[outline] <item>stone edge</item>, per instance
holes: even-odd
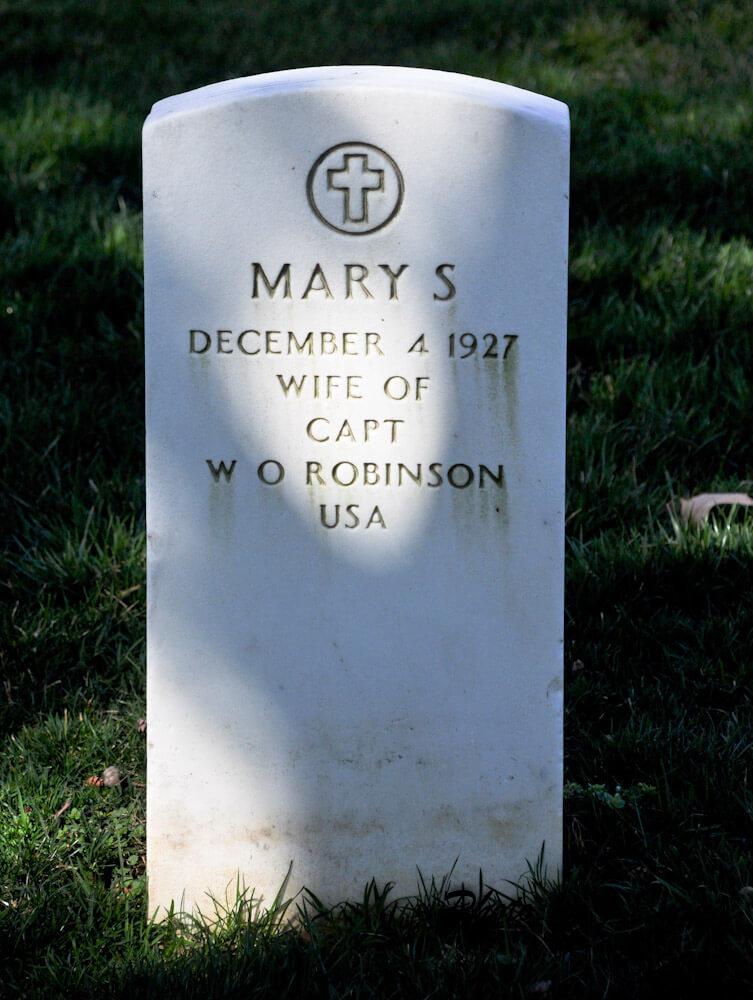
[[[145,122],[145,128],[170,115],[204,110],[210,107],[282,94],[336,88],[381,88],[439,93],[479,100],[516,112],[535,116],[569,128],[569,109],[564,103],[540,94],[495,81],[463,74],[427,69],[381,66],[336,66],[306,68],[280,71],[224,81],[165,98],[154,104]]]

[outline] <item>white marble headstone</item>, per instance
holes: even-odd
[[[344,67],[299,70],[222,83],[156,103],[143,129],[147,390],[148,638],[148,877],[150,910],[171,904],[211,910],[206,894],[234,897],[236,881],[270,903],[292,864],[288,894],[305,885],[330,904],[360,895],[368,880],[394,881],[398,894],[415,893],[418,873],[476,885],[480,868],[489,885],[519,879],[542,851],[550,877],[561,864],[563,551],[565,333],[569,125],[564,104],[484,79],[415,69]]]

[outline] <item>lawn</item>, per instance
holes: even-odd
[[[701,526],[682,522],[679,499],[699,493],[753,489],[753,24],[748,2],[506,0],[252,3],[174,0],[3,0],[4,56],[0,70],[0,526],[0,952],[0,997],[402,997],[510,996],[643,998],[712,988],[720,996],[753,995],[753,792],[746,781],[753,758],[753,513],[746,508],[718,507]],[[313,896],[265,916],[245,897],[212,928],[178,919],[150,924],[145,892],[144,577],[143,353],[140,128],[154,100],[218,80],[297,66],[340,63],[412,65],[473,74],[535,90],[568,103],[572,115],[566,588],[565,869],[559,886],[542,884],[534,867],[516,902],[481,885],[448,900],[442,884],[417,884],[417,896],[398,908],[383,881],[364,886],[363,902],[325,910]],[[119,767],[121,783],[101,784],[108,766]],[[283,921],[297,906],[304,907],[294,930]]]

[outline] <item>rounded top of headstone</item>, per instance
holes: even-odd
[[[290,93],[332,89],[381,88],[442,93],[490,103],[520,113],[527,114],[565,125],[569,122],[568,107],[560,101],[506,84],[462,74],[420,68],[373,66],[336,66],[332,67],[314,67],[274,72],[224,81],[160,100],[152,106],[146,125],[168,115],[203,110],[211,106],[265,98]]]

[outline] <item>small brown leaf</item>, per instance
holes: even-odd
[[[62,807],[54,814],[54,819],[58,819],[72,804],[72,800],[69,798],[67,798],[64,803]]]
[[[529,996],[545,996],[550,992],[552,984],[550,980],[541,980],[532,985],[528,991]]]
[[[681,498],[681,517],[683,524],[687,524],[688,520],[694,525],[700,525],[706,520],[711,509],[720,504],[726,505],[737,504],[744,506],[753,506],[753,499],[748,494],[738,493],[709,493],[697,495],[689,499]]]
[[[644,883],[650,882],[652,878],[651,874],[647,868],[639,865],[628,871],[628,877],[636,881]]]
[[[96,775],[92,775],[86,779],[85,784],[91,786],[100,788],[104,786],[104,782],[102,778]]]
[[[142,734],[146,732],[147,726],[147,721],[144,717],[137,720],[138,732]]]

